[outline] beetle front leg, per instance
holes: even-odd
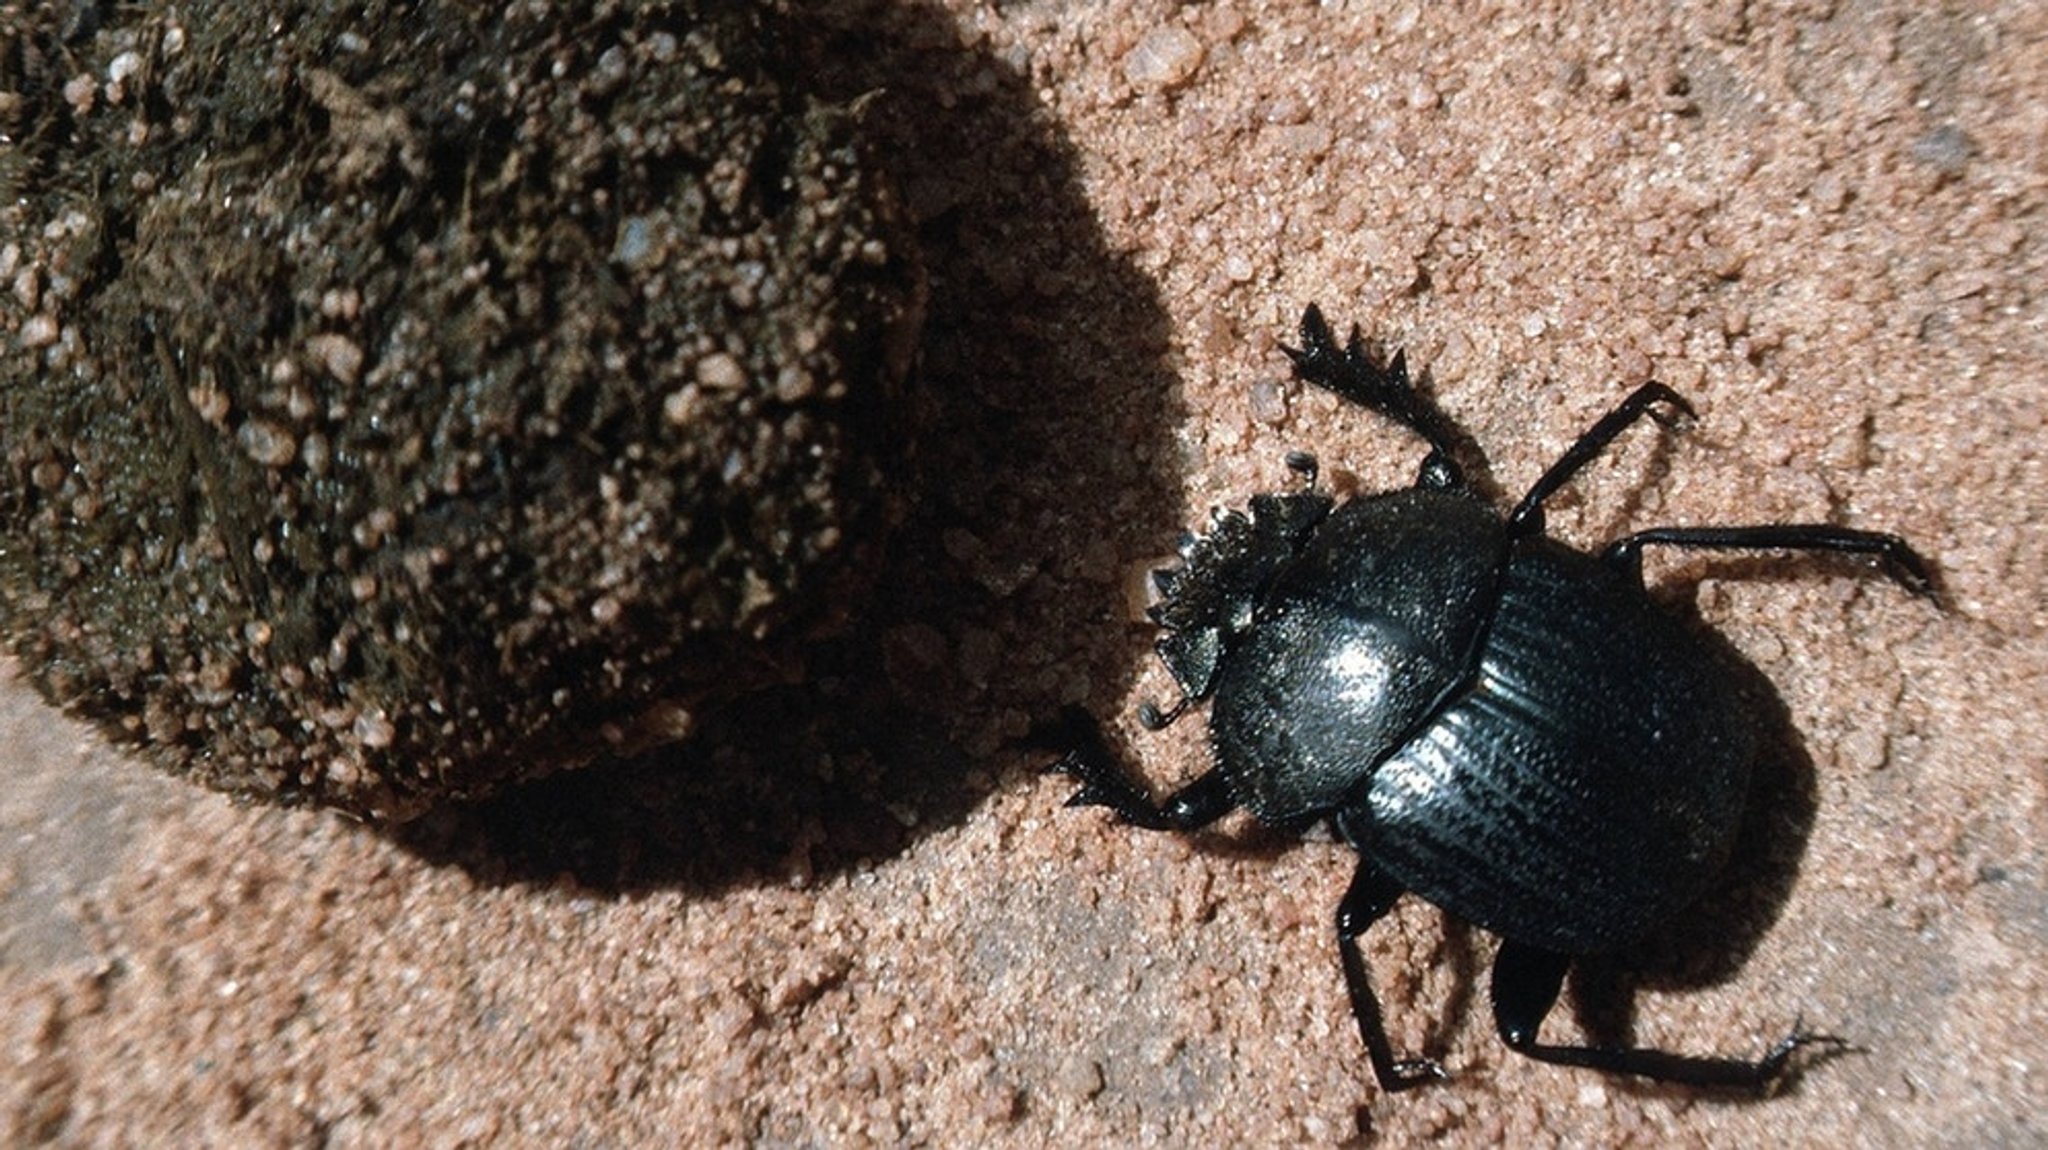
[[[1496,1026],[1502,1041],[1517,1052],[1541,1061],[1700,1087],[1736,1089],[1771,1095],[1802,1069],[1791,1061],[1795,1051],[1812,1046],[1821,1057],[1846,1051],[1849,1045],[1839,1038],[1804,1031],[1797,1025],[1760,1060],[1682,1055],[1649,1048],[1623,1048],[1547,1045],[1539,1042],[1539,1028],[1556,1003],[1571,960],[1569,956],[1504,940],[1495,962],[1491,990]]]
[[[1397,1092],[1449,1077],[1437,1062],[1427,1059],[1396,1059],[1387,1035],[1383,1015],[1358,938],[1373,924],[1385,916],[1405,890],[1361,854],[1352,882],[1338,907],[1336,922],[1339,947],[1351,1008],[1374,1072],[1383,1090]]]
[[[1311,304],[1304,311],[1299,328],[1302,347],[1281,349],[1293,360],[1296,377],[1395,421],[1423,438],[1431,448],[1419,474],[1418,485],[1439,490],[1464,489],[1468,482],[1456,462],[1458,433],[1444,414],[1415,385],[1408,372],[1404,354],[1397,352],[1389,363],[1379,364],[1367,348],[1356,324],[1345,342],[1340,346],[1318,306]]]
[[[1071,749],[1047,769],[1078,778],[1083,785],[1067,802],[1066,806],[1102,806],[1110,809],[1126,822],[1144,829],[1192,831],[1215,822],[1237,805],[1223,774],[1214,770],[1157,803],[1143,787],[1129,777],[1103,740],[1099,727],[1083,713],[1071,711],[1061,720],[1065,739]]]

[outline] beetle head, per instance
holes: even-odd
[[[1148,616],[1164,630],[1154,647],[1188,701],[1202,699],[1212,691],[1217,669],[1235,639],[1255,625],[1254,609],[1264,589],[1329,513],[1335,500],[1327,493],[1311,487],[1298,492],[1261,494],[1251,499],[1249,515],[1234,510],[1217,512],[1207,533],[1186,538],[1180,547],[1181,565],[1152,573],[1162,600],[1148,610]],[[1303,474],[1313,474],[1310,462]]]

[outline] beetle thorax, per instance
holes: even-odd
[[[1219,665],[1210,722],[1217,766],[1230,778],[1239,800],[1261,820],[1283,824],[1315,818],[1338,806],[1472,674],[1478,639],[1485,630],[1506,550],[1499,519],[1482,504],[1465,496],[1428,491],[1408,491],[1349,502],[1332,513],[1261,595],[1254,623],[1235,639]]]

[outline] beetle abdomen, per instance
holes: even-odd
[[[1363,834],[1345,820],[1359,847],[1421,897],[1508,939],[1567,953],[1599,952],[1627,944],[1695,899],[1722,859],[1743,810],[1756,741],[1755,726],[1721,658],[1629,583],[1595,559],[1540,537],[1519,545],[1510,563],[1475,681],[1380,766],[1368,791],[1369,824]]]

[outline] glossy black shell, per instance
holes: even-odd
[[[1314,526],[1256,599],[1252,617],[1217,664],[1209,722],[1216,763],[1238,801],[1263,821],[1287,826],[1331,815],[1346,838],[1414,894],[1503,937],[1569,955],[1626,945],[1697,897],[1722,860],[1741,814],[1757,744],[1756,727],[1726,665],[1704,641],[1650,601],[1640,585],[1609,564],[1539,534],[1512,542],[1499,515],[1468,493],[1417,488],[1345,502]]]

